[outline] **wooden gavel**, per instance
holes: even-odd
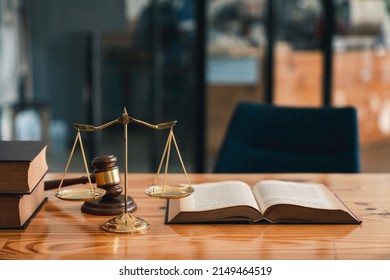
[[[111,155],[106,155],[102,156],[93,158],[92,164],[95,168],[92,173],[90,173],[91,182],[96,183],[97,187],[105,189],[106,191],[105,197],[108,196],[115,196],[121,194],[123,188],[119,186],[120,182],[120,178],[119,169],[116,165],[117,160],[115,156]],[[87,176],[80,176],[82,177],[64,179],[61,186],[68,186],[78,184],[85,184],[89,182],[89,181]],[[45,190],[49,190],[51,189],[58,188],[62,180],[51,180],[49,181],[45,181]]]
[[[82,176],[77,178],[72,178],[64,179],[62,185],[63,187],[68,186],[79,184],[84,184],[88,183],[88,177],[86,176]],[[44,182],[44,186],[45,190],[49,190],[58,188],[61,182],[61,179],[57,180],[52,180],[46,181]],[[90,173],[91,182],[94,183],[96,183],[96,179],[94,173]]]
[[[105,155],[103,156],[95,157],[92,162],[92,164],[95,168],[92,173],[90,173],[91,182],[96,184],[96,186],[105,190],[106,190],[106,194],[102,198],[95,200],[85,202],[81,209],[84,212],[97,215],[116,215],[122,213],[125,206],[125,201],[127,204],[127,211],[131,212],[136,209],[137,205],[129,195],[126,201],[123,195],[121,195],[123,189],[120,185],[120,176],[119,169],[116,165],[117,158],[112,155]],[[82,177],[64,179],[62,183],[61,187],[79,184],[85,184],[89,182],[87,175]],[[45,190],[55,189],[60,186],[61,180],[52,180],[48,181],[45,181]]]

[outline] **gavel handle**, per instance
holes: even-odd
[[[86,176],[82,176],[78,178],[74,178],[64,179],[62,186],[67,186],[79,184],[84,184],[88,183],[88,177]],[[44,188],[45,190],[49,190],[53,189],[58,188],[61,182],[61,179],[57,179],[59,180],[53,180],[45,181],[44,184]],[[93,183],[96,183],[96,179],[93,173],[90,174],[91,178],[91,182]]]

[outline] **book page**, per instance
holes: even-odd
[[[273,205],[280,204],[289,204],[322,209],[344,209],[344,207],[341,203],[323,184],[307,183],[272,180],[266,180],[258,183],[254,186],[253,191],[259,205],[261,212],[264,213],[267,208]]]
[[[228,207],[240,205],[247,205],[259,210],[259,208],[253,194],[250,186],[240,181],[224,181],[222,182],[216,182],[193,185],[195,190],[193,194],[187,197],[181,199],[181,211],[203,211]]]

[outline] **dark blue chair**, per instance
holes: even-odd
[[[246,102],[242,102],[237,107],[233,115],[217,158],[215,169],[215,173],[295,173],[299,172],[306,173],[358,173],[360,168],[357,111],[351,107],[338,108],[334,107],[285,107]]]

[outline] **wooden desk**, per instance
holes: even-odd
[[[276,178],[322,182],[329,186],[363,222],[361,225],[165,225],[164,221],[166,201],[147,197],[143,192],[153,180],[153,174],[129,174],[129,193],[139,206],[134,215],[141,217],[150,223],[151,227],[145,234],[139,235],[106,233],[99,227],[111,217],[85,214],[80,211],[81,202],[62,201],[53,196],[54,191],[47,191],[48,201],[43,208],[24,231],[0,231],[0,259],[138,259],[142,260],[159,259],[390,259],[390,174],[366,174],[332,175],[308,174],[258,175],[189,174],[191,182],[196,183],[229,179],[240,179],[252,184],[261,179]],[[186,182],[183,175],[169,175],[170,183]],[[61,174],[49,174],[46,179],[60,178]],[[81,174],[70,174],[69,176],[76,176]]]

